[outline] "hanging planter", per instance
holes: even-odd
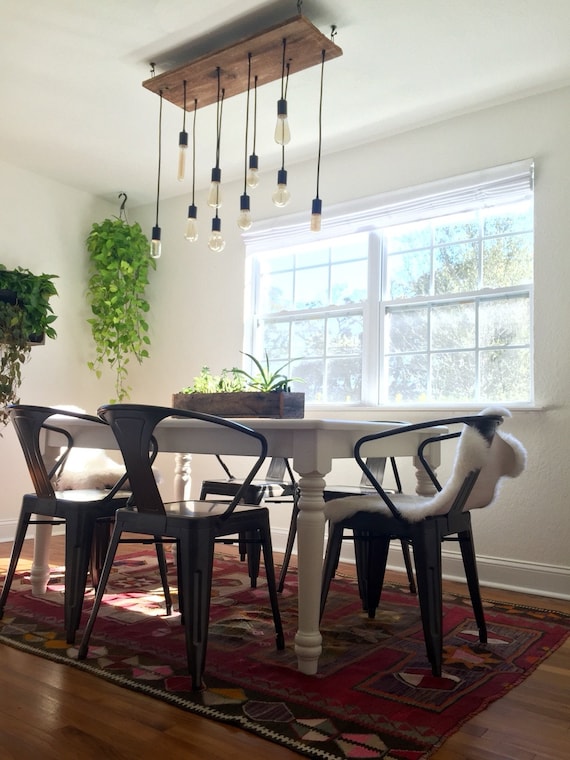
[[[130,224],[121,216],[93,224],[87,242],[90,264],[90,276],[87,289],[87,296],[92,312],[89,322],[96,353],[94,361],[88,361],[88,367],[100,378],[105,367],[115,373],[116,401],[128,399],[130,390],[127,381],[130,360],[134,359],[140,363],[149,356],[147,348],[150,344],[147,317],[150,307],[145,294],[150,269],[156,269],[156,262],[149,254],[149,242],[138,223]]]
[[[50,304],[50,298],[58,293],[52,280],[58,275],[46,274],[34,275],[30,270],[19,267],[11,270],[0,264],[0,425],[6,424],[8,416],[5,408],[7,404],[19,402],[18,393],[22,378],[22,367],[29,359],[32,346],[42,345],[47,337],[53,339],[57,336],[53,325],[56,317]]]

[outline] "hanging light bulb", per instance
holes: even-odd
[[[321,222],[322,202],[320,198],[315,198],[312,202],[312,207],[311,220],[310,227],[311,231],[317,232],[321,230]]]
[[[245,193],[240,196],[240,211],[237,222],[239,228],[245,231],[249,229],[252,225],[252,219],[250,211],[250,197]]]
[[[198,238],[197,215],[197,208],[194,204],[190,204],[188,208],[188,213],[185,237],[188,242],[195,242]]]
[[[161,228],[158,226],[154,226],[152,230],[152,237],[151,241],[150,254],[151,258],[156,259],[160,258],[161,254]]]
[[[183,113],[183,123],[182,130],[179,134],[178,170],[177,175],[178,182],[184,180],[185,174],[186,156],[188,144],[188,134],[185,129],[186,113],[186,96],[187,84],[185,79],[183,85],[184,92]]]
[[[284,207],[290,202],[290,194],[287,187],[287,171],[283,168],[278,171],[277,188],[271,197],[274,204],[279,207]]]
[[[194,242],[198,240],[197,212],[197,208],[194,202],[195,196],[196,153],[195,149],[196,143],[196,124],[197,98],[194,101],[194,109],[192,133],[192,201],[188,208],[187,225],[186,223],[185,237],[188,242]]]
[[[281,97],[277,103],[277,119],[274,136],[275,142],[281,145],[285,145],[290,142],[291,136],[288,120],[286,93],[286,82],[288,82],[289,68],[289,64],[286,65],[285,59],[286,53],[286,37],[283,40],[282,65],[281,90]],[[287,77],[285,74],[287,71]]]
[[[214,252],[222,252],[225,247],[225,241],[221,232],[221,219],[216,215],[212,220],[212,226],[208,241],[208,247]]]
[[[277,105],[277,119],[274,136],[275,142],[281,145],[286,145],[290,142],[291,136],[287,115],[287,101],[284,99],[279,99]]]
[[[220,208],[222,204],[221,179],[221,169],[218,167],[213,167],[211,175],[211,183],[207,202],[210,207],[215,208]]]
[[[159,93],[160,98],[158,133],[158,158],[157,181],[156,208],[156,220],[152,232],[150,251],[151,258],[156,259],[160,258],[161,254],[161,229],[159,225],[159,212],[160,190],[161,167],[162,123],[162,110],[163,100],[162,89]]]
[[[247,186],[253,189],[257,187],[259,183],[258,156],[254,153],[249,156],[249,170],[247,174]]]
[[[259,183],[259,166],[258,157],[255,152],[256,146],[257,118],[257,74],[254,78],[254,113],[253,140],[252,153],[249,157],[249,169],[247,173],[246,182],[248,187],[253,188],[257,187]]]

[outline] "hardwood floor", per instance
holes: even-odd
[[[144,760],[161,756],[168,759],[231,760],[292,760],[298,754],[234,728],[198,717],[156,700],[113,685],[67,666],[60,665],[0,644],[0,760]],[[431,760],[566,760],[570,743],[570,639],[522,684],[466,724],[433,755]],[[494,589],[487,593],[488,597],[570,612],[570,604],[563,601],[498,591]],[[63,542],[60,536],[52,538],[52,562],[63,563]],[[4,573],[11,545],[0,542],[0,572]],[[28,540],[21,563],[31,560],[33,544]],[[445,584],[448,589],[463,588],[460,584]]]

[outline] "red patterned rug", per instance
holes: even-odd
[[[117,563],[93,633],[88,660],[77,662],[75,648],[68,646],[62,633],[62,574],[54,571],[47,594],[33,598],[27,575],[19,574],[0,623],[0,642],[75,667],[211,719],[227,722],[283,745],[303,756],[333,760],[352,758],[381,758],[385,760],[425,760],[461,725],[522,681],[565,640],[570,631],[570,617],[561,613],[486,601],[489,642],[485,645],[479,644],[468,598],[445,595],[445,649],[443,677],[435,679],[427,666],[417,599],[399,586],[385,586],[377,618],[371,621],[361,612],[354,580],[339,577],[333,582],[322,626],[324,648],[318,677],[298,674],[292,640],[297,627],[295,574],[291,571],[281,602],[287,644],[285,652],[276,652],[265,587],[250,589],[244,563],[217,557],[206,673],[206,690],[192,693],[186,673],[183,632],[177,612],[166,618],[155,559],[143,554],[127,557]]]

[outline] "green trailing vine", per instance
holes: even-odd
[[[140,363],[149,356],[148,349],[150,342],[148,335],[149,327],[146,317],[150,309],[145,293],[150,269],[156,269],[156,261],[149,256],[149,242],[138,223],[130,225],[124,219],[114,218],[93,224],[87,242],[91,269],[88,283],[87,296],[93,316],[89,320],[96,353],[94,361],[88,361],[88,367],[100,378],[105,366],[115,373],[115,401],[127,400],[132,389],[127,383],[130,360],[134,359]]]

